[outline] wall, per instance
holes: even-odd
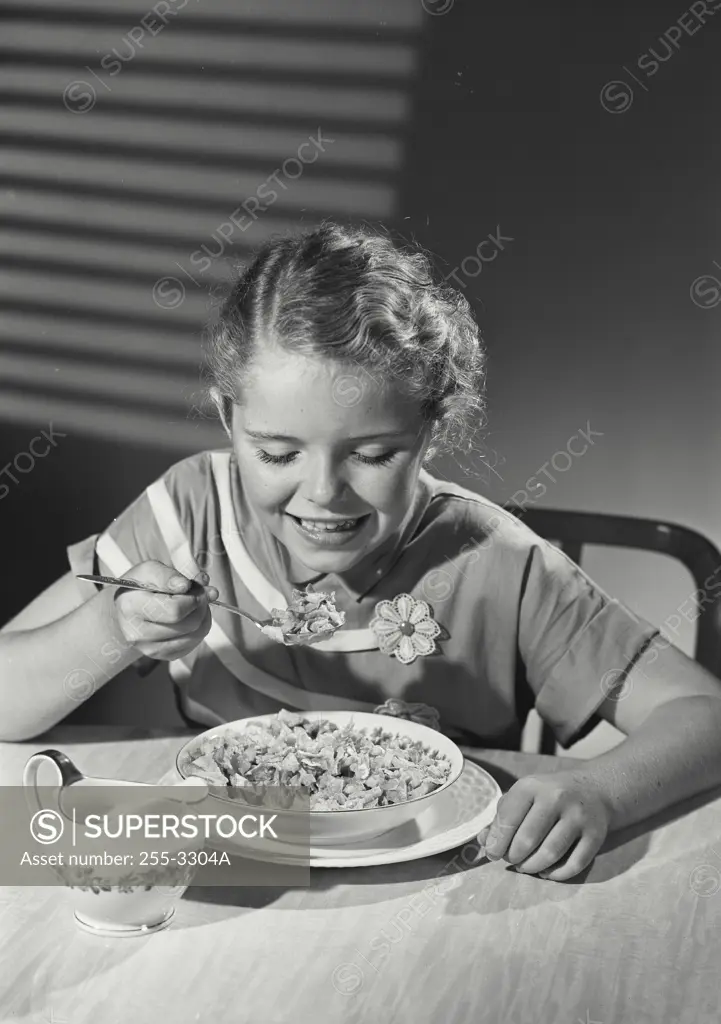
[[[694,5],[706,22],[684,16],[692,35],[675,25],[685,9],[669,2],[546,4],[522,2],[495,8],[459,3],[429,26],[424,78],[415,108],[415,130],[400,214],[406,232],[443,257],[445,275],[455,271],[483,326],[490,356],[486,463],[464,460],[465,473],[449,459],[439,469],[498,501],[509,500],[534,474],[548,489],[538,503],[550,507],[612,512],[672,520],[701,531],[721,549],[721,406],[717,397],[721,368],[721,314],[719,281],[699,281],[695,305],[690,286],[701,275],[721,276],[721,224],[718,199],[721,164],[716,128],[721,112],[721,4]],[[695,589],[687,572],[662,556],[591,552],[584,567],[611,591],[658,625]],[[566,473],[553,472],[555,484],[538,471],[588,421],[602,436]],[[497,228],[514,239],[478,272],[477,262],[462,263]],[[693,650],[694,627],[686,621],[670,637],[689,653]],[[602,87],[613,79],[629,84],[632,94],[615,84],[600,98]],[[658,40],[670,29],[678,49]]]

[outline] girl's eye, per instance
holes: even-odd
[[[276,465],[286,465],[293,461],[297,452],[291,452],[279,456],[275,456],[261,449],[257,449],[255,454],[258,459],[265,463]]]
[[[392,450],[379,456],[368,457],[363,455],[360,453],[354,453],[357,459],[364,464],[379,466],[389,464],[398,452],[396,450]]]
[[[262,449],[257,449],[255,454],[260,461],[267,464],[278,465],[288,465],[293,461],[298,453],[294,452],[287,453],[283,455],[273,455]],[[396,449],[378,456],[366,456],[357,452],[353,454],[358,461],[365,465],[380,466],[390,463],[397,453]]]

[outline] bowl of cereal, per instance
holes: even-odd
[[[419,723],[377,714],[345,711],[296,713],[283,710],[276,714],[244,719],[219,725],[188,741],[177,754],[176,769],[181,777],[197,776],[208,783],[212,800],[233,804],[233,796],[258,787],[272,787],[273,792],[303,793],[306,811],[285,810],[281,815],[286,835],[296,838],[303,831],[293,827],[293,816],[303,820],[312,846],[335,845],[368,840],[396,828],[419,815],[440,794],[460,777],[464,761],[458,746],[440,732]]]

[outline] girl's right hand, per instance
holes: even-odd
[[[173,595],[118,588],[113,593],[114,618],[122,634],[130,645],[145,655],[157,660],[172,661],[189,654],[206,636],[213,624],[209,602],[219,596],[217,588],[208,586],[209,576],[201,571],[192,581],[173,568],[155,560],[149,560],[132,567],[127,573],[128,577],[165,591],[174,591]]]

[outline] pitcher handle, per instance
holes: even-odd
[[[56,776],[59,781],[58,786],[58,794],[61,789],[83,779],[83,775],[69,757],[60,751],[53,749],[48,749],[33,754],[26,763],[23,773],[23,783],[27,805],[32,813],[46,809],[41,801],[37,783],[38,772],[41,764],[50,763],[54,767]]]

